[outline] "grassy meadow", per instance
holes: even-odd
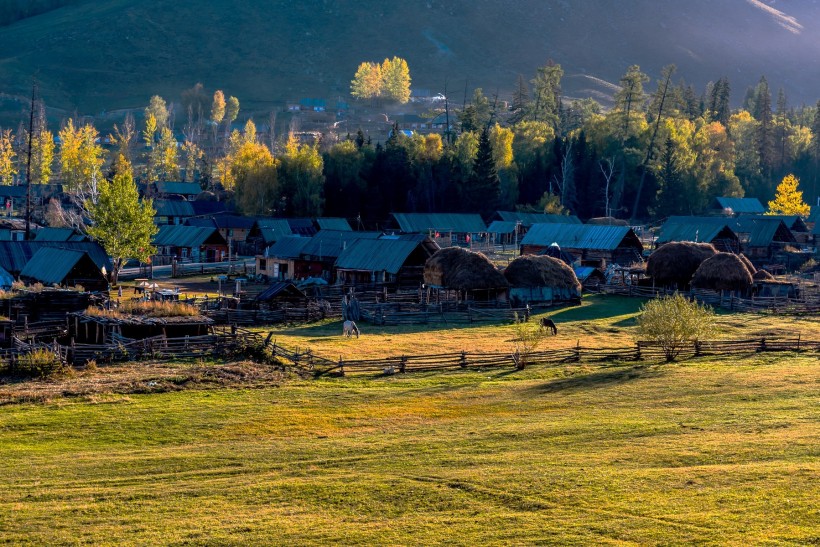
[[[38,403],[10,403],[0,406],[0,542],[15,544],[638,544],[814,544],[820,542],[820,382],[817,354],[762,354],[722,359],[708,358],[672,364],[531,366],[522,371],[495,369],[373,377],[302,379],[290,373],[258,381],[154,393],[113,388],[82,394],[64,387],[118,374],[105,367],[63,380],[52,380],[52,396]],[[639,304],[627,299],[591,300],[581,307],[552,311],[562,331],[554,343],[588,332],[588,344],[616,345],[631,339],[630,325]],[[507,326],[481,326],[424,333],[410,328],[367,332],[357,341],[359,350],[390,352],[421,345],[427,336],[456,346],[472,339],[479,349],[503,345]],[[725,315],[720,318],[727,336],[778,331],[816,333],[817,320],[798,320]],[[323,329],[333,333],[328,352],[356,345],[336,335],[338,323],[276,331],[295,345],[318,347]],[[133,384],[156,382],[157,364],[144,366],[145,377],[128,379]],[[195,365],[179,364],[179,375]],[[0,395],[16,386],[0,386]]]

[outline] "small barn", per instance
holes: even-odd
[[[484,237],[487,231],[487,227],[479,214],[431,213],[391,213],[394,221],[400,231],[408,234],[412,233],[427,235],[434,239],[442,247],[461,244],[468,244],[472,241],[477,241]]]
[[[720,214],[732,216],[743,215],[760,215],[766,212],[764,207],[760,201],[756,198],[719,197],[715,197],[711,207],[712,211]]]
[[[179,225],[195,215],[194,209],[190,202],[179,199],[174,200],[168,199],[156,199],[152,201],[155,210],[154,223],[159,226],[166,225]]]
[[[562,302],[580,302],[582,287],[572,268],[559,259],[548,256],[527,255],[516,258],[508,265],[503,274],[510,285],[510,299],[514,307],[521,307],[526,304],[538,304]]]
[[[423,281],[425,264],[440,248],[430,237],[418,234],[395,236],[382,236],[377,239],[359,239],[342,251],[335,263],[337,283],[348,285],[375,283],[392,283],[402,286],[411,286],[418,287]]]
[[[227,243],[218,230],[213,227],[199,227],[184,225],[167,225],[160,227],[152,242],[157,248],[159,257],[175,257],[181,259],[189,259],[194,262],[215,262],[224,260],[228,253],[228,247]]]
[[[279,309],[284,307],[305,306],[307,302],[307,295],[301,290],[291,281],[280,281],[272,284],[255,297],[255,301],[258,306],[263,309]]]
[[[447,298],[452,291],[457,300],[498,301],[508,302],[509,283],[501,272],[481,253],[475,253],[459,247],[447,247],[436,252],[425,264],[423,278],[428,290],[427,295],[428,303],[434,290],[436,300],[440,300],[442,295]]]
[[[112,272],[112,263],[107,253],[98,243],[87,241],[82,242],[72,241],[61,242],[39,241],[0,241],[0,266],[12,275],[18,276],[37,251],[45,247],[73,250],[87,253],[100,271]]]
[[[721,291],[730,291],[745,294],[752,286],[754,280],[745,263],[736,254],[720,252],[703,261],[693,275],[691,282],[692,287]]]
[[[20,279],[27,283],[39,283],[67,287],[81,286],[87,291],[95,292],[108,290],[108,282],[104,273],[89,256],[87,252],[51,247],[42,247],[30,259],[20,273]]]
[[[580,282],[584,290],[598,290],[601,286],[606,284],[606,277],[600,269],[588,266],[575,266],[573,269],[579,282]]]
[[[711,243],[717,250],[725,252],[739,252],[740,248],[739,236],[728,226],[732,220],[718,217],[670,216],[661,228],[660,234],[656,242],[658,246],[671,242],[684,242]]]
[[[797,245],[797,241],[792,232],[780,218],[768,216],[754,216],[744,215],[732,220],[729,226],[739,237],[741,250],[753,262],[760,264],[771,260],[774,255],[788,245]]]
[[[706,243],[682,242],[670,242],[661,246],[652,253],[647,261],[646,274],[651,277],[655,286],[662,287],[674,287],[682,289],[688,286],[694,274],[703,261],[719,253],[712,244]]]
[[[541,254],[554,243],[586,265],[603,268],[610,264],[628,265],[632,263],[642,261],[643,246],[639,238],[631,228],[626,226],[615,226],[560,224],[534,224],[521,242],[521,254]]]
[[[296,235],[280,237],[273,245],[267,248],[264,255],[256,257],[256,272],[272,280],[294,280],[321,276],[322,268],[321,262],[311,262],[302,258],[302,250],[310,242],[310,238]]]

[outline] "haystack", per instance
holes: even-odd
[[[629,223],[625,220],[612,217],[594,217],[587,220],[586,224],[595,225],[622,226],[629,226]]]
[[[703,261],[696,271],[692,279],[692,286],[702,288],[717,290],[739,291],[743,292],[749,289],[753,283],[752,277],[743,261],[735,254],[721,252]]]
[[[755,272],[752,277],[754,281],[767,281],[774,280],[774,276],[766,270],[761,269]]]
[[[753,277],[757,270],[750,260],[742,253],[737,255],[741,260],[744,264],[749,272]]]
[[[695,272],[704,260],[713,256],[718,252],[712,244],[687,242],[671,242],[663,245],[650,255],[647,262],[646,274],[652,277],[656,286],[671,286],[676,285],[680,288],[687,286]]]
[[[438,251],[427,260],[424,269],[424,282],[430,285],[440,286],[449,289],[468,290],[506,289],[509,285],[506,279],[484,254],[468,251],[459,247],[448,247]]]
[[[504,271],[504,276],[512,287],[552,287],[556,288],[574,290],[580,293],[581,285],[572,269],[559,259],[548,256],[525,255],[514,259]]]

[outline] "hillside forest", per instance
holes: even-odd
[[[393,128],[385,142],[374,142],[362,131],[339,134],[330,129],[312,142],[292,133],[277,137],[272,130],[275,113],[258,127],[252,116],[240,117],[240,99],[194,86],[173,103],[155,95],[137,120],[130,114],[103,139],[90,120],[63,120],[60,128],[49,129],[42,102],[35,106],[31,170],[32,183],[60,182],[71,192],[93,196],[96,181],[125,165],[139,182],[195,180],[218,199],[233,199],[239,211],[255,216],[340,216],[377,224],[391,212],[478,212],[486,215],[501,208],[573,213],[583,219],[605,216],[644,220],[704,212],[714,196],[753,196],[768,202],[784,175],[795,173],[808,201],[817,200],[820,165],[820,106],[791,106],[782,90],[773,93],[765,77],[744,93],[740,108],[731,108],[735,92],[726,76],[699,91],[677,77],[671,64],[653,81],[635,65],[621,77],[613,106],[606,109],[591,98],[571,100],[561,95],[562,66],[549,62],[529,78],[520,75],[507,102],[476,89],[457,105],[447,100],[425,114],[449,120],[440,130],[422,134]],[[25,177],[29,126],[27,119],[15,129],[0,129],[0,183],[11,184]],[[372,99],[355,99],[354,108],[374,106]]]

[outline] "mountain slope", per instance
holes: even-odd
[[[638,64],[655,78],[664,64],[677,63],[679,76],[700,86],[727,74],[733,87],[733,102],[739,102],[746,88],[765,74],[774,90],[783,85],[792,103],[813,102],[820,96],[820,74],[811,68],[819,53],[820,8],[816,1],[704,0],[636,0],[616,4],[608,0],[545,1],[541,0],[408,0],[400,2],[373,0],[209,0],[109,0],[102,2],[88,0],[0,28],[0,93],[25,97],[35,71],[48,104],[83,113],[143,105],[154,92],[176,101],[181,91],[200,81],[209,89],[221,88],[239,97],[245,108],[266,109],[281,101],[308,96],[344,97],[358,62],[398,55],[408,59],[415,86],[441,92],[447,79],[451,95],[461,96],[465,87],[484,87],[487,92],[512,90],[518,72],[530,77],[550,57],[565,68],[564,90],[568,95],[606,95],[629,64]]]

